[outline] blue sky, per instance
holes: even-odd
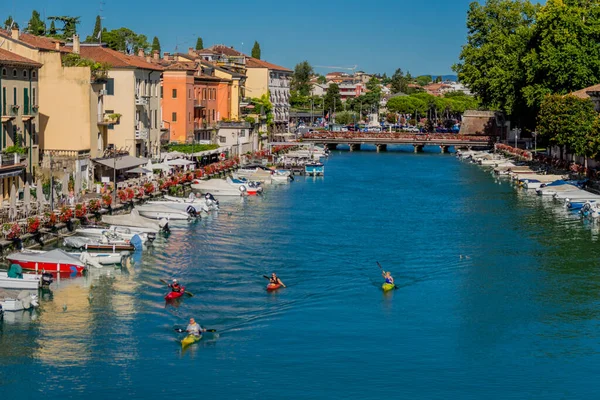
[[[173,51],[177,44],[180,52],[194,46],[197,36],[202,36],[205,46],[218,43],[229,45],[249,53],[255,39],[261,44],[263,59],[292,69],[296,63],[307,59],[312,65],[351,67],[358,64],[358,69],[371,73],[378,72],[391,74],[398,67],[413,74],[451,74],[451,65],[457,61],[461,46],[465,42],[466,32],[465,23],[469,0],[374,0],[370,2],[354,0],[339,1],[315,0],[292,1],[258,0],[232,0],[210,1],[179,0],[173,1],[145,0],[103,0],[103,23],[109,30],[125,26],[152,39],[155,35],[159,37],[163,51]],[[34,8],[44,16],[59,15],[81,16],[82,23],[78,27],[80,35],[84,37],[91,33],[95,18],[101,6],[100,0],[3,0],[0,17],[4,20],[11,13],[21,26],[25,26]],[[317,72],[325,73],[331,70],[316,68]]]

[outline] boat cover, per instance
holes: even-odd
[[[31,262],[48,263],[48,262],[81,266],[86,266],[80,260],[72,256],[60,249],[55,249],[44,253],[30,252],[25,251],[21,252],[13,253],[7,256],[7,259],[12,261]]]
[[[104,215],[102,217],[102,221],[108,224],[120,226],[133,227],[152,229],[156,230],[158,233],[166,223],[165,221],[161,221],[157,222],[151,220],[140,216],[138,211],[134,209],[129,215],[116,215],[112,216]]]

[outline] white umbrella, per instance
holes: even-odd
[[[16,202],[17,202],[16,195],[16,188],[14,184],[14,182],[11,187],[10,197],[10,201],[9,218],[13,221],[16,217],[17,213],[17,209]]]
[[[31,210],[31,199],[30,186],[28,182],[25,184],[24,191],[24,204],[26,213],[28,216]]]
[[[82,188],[81,181],[81,172],[79,171],[78,170],[75,174],[74,190],[76,199],[79,198],[80,193]]]
[[[38,209],[41,210],[45,203],[45,200],[43,190],[43,185],[41,179],[39,179],[37,183],[36,195],[37,199]]]
[[[62,183],[62,189],[61,191],[64,196],[68,196],[69,190],[68,190],[70,174],[69,173],[65,173],[63,176]]]

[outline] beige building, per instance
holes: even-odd
[[[38,130],[39,125],[38,114],[38,75],[41,64],[3,49],[0,49],[0,114],[1,118],[0,135],[0,148],[2,152],[0,156],[0,192],[3,199],[10,196],[10,188],[14,184],[17,189],[27,180],[32,181],[32,174],[39,161]],[[4,153],[9,147],[13,152]]]
[[[41,37],[19,32],[16,28],[10,32],[0,30],[0,48],[4,49],[41,64],[38,76],[39,93],[36,100],[39,106],[37,132],[39,136],[40,159],[42,170],[68,172],[81,171],[84,185],[89,183],[90,169],[90,157],[95,157],[102,154],[106,140],[106,126],[103,119],[102,100],[99,95],[104,86],[105,71],[98,69],[94,71],[88,66],[68,66],[76,64],[67,62],[67,57],[73,62],[80,50],[79,38],[75,36],[71,47],[66,47],[64,42],[53,38]]]
[[[108,146],[127,151],[130,155],[147,157],[159,154],[162,117],[160,103],[160,80],[163,67],[140,56],[127,55],[99,45],[82,44],[81,49],[82,56],[100,63],[111,65],[103,91],[103,103],[104,111],[108,116],[120,115],[118,124],[109,125],[107,141]]]
[[[246,93],[248,97],[259,98],[264,94],[269,93],[270,100],[273,105],[273,112],[274,132],[277,133],[287,132],[289,128],[290,104],[290,84],[293,71],[283,67],[250,57],[248,56],[246,66],[247,68]]]

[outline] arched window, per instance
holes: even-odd
[[[32,78],[36,78],[36,74],[37,76],[36,72],[37,71],[32,71]]]
[[[17,69],[14,69],[13,72],[13,77],[17,77]]]
[[[27,78],[27,70],[24,70],[23,73],[23,78]]]
[[[7,75],[7,71],[6,68],[3,68],[2,71],[2,76],[6,76]]]

